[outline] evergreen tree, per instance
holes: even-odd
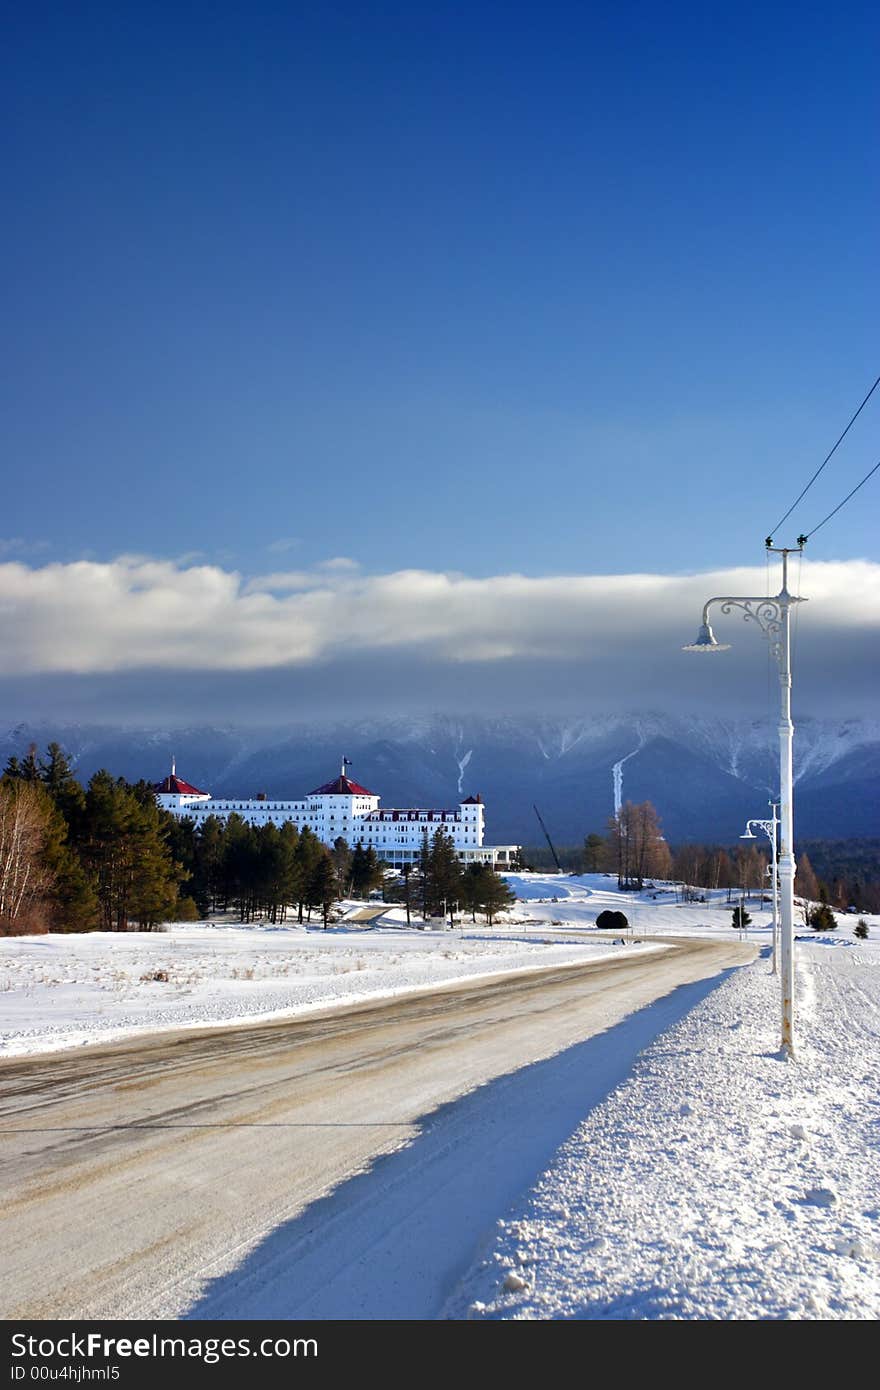
[[[242,922],[249,921],[252,914],[253,892],[256,858],[256,844],[252,826],[236,813],[231,813],[227,819],[223,839],[222,866],[222,888],[224,910],[232,903],[237,906]]]
[[[515,901],[515,894],[505,879],[485,863],[471,863],[460,876],[458,887],[458,899],[463,910],[471,912],[472,921],[476,923],[476,914],[479,910],[486,915],[488,925],[492,924],[497,913],[511,906]]]
[[[337,879],[338,897],[344,897],[353,892],[353,854],[347,841],[342,837],[337,837],[330,853]]]
[[[412,881],[413,865],[409,863],[405,863],[402,867],[401,873],[403,889],[403,897],[406,914],[406,919],[407,927],[411,927]]]
[[[148,929],[172,915],[177,901],[182,871],[172,858],[165,837],[165,821],[152,796],[146,800],[138,786],[131,787],[122,779],[115,780],[105,770],[94,774],[87,791],[81,859],[92,875],[99,906],[101,923],[105,930],[126,930],[131,920]]]
[[[808,922],[812,929],[819,932],[836,930],[837,926],[836,917],[827,901],[819,903],[810,910],[808,917]]]
[[[596,833],[589,833],[584,841],[583,858],[583,869],[585,873],[597,873],[602,871],[606,860],[607,848],[605,838]]]
[[[469,863],[461,876],[459,887],[459,901],[463,911],[470,911],[472,916],[472,922],[476,923],[476,911],[482,907],[481,883],[483,867],[482,863]]]
[[[308,907],[310,912],[312,907],[321,907],[323,927],[325,930],[328,925],[329,913],[333,904],[338,899],[338,884],[336,870],[329,852],[325,850],[313,867],[308,890]]]
[[[258,912],[267,912],[272,923],[277,923],[281,905],[283,881],[283,848],[280,832],[273,822],[256,828],[255,882],[254,895]]]
[[[416,863],[421,910],[423,921],[428,921],[430,905],[430,876],[431,848],[427,828],[423,828],[420,849],[417,856]]]
[[[288,906],[297,904],[302,897],[301,875],[302,869],[297,853],[300,835],[299,830],[295,823],[287,821],[282,824],[280,832],[280,842],[281,854],[280,869],[281,881],[279,887],[280,914],[281,920],[285,920]]]
[[[440,827],[434,834],[428,857],[427,878],[427,897],[431,915],[444,915],[448,909],[451,918],[454,904],[458,899],[462,871],[453,838]]]
[[[39,760],[40,781],[66,823],[70,842],[75,844],[81,834],[85,807],[85,792],[73,773],[68,756],[61,746],[55,741],[49,743],[46,758]]]
[[[863,918],[859,918],[854,929],[854,936],[860,940],[867,940],[869,936],[869,930],[867,921]]]
[[[296,869],[298,920],[302,924],[304,907],[308,909],[309,921],[312,907],[316,905],[316,901],[308,897],[315,884],[315,873],[319,862],[327,852],[323,844],[309,827],[303,827],[300,833],[295,852],[295,865]]]
[[[48,901],[50,930],[60,932],[83,932],[97,929],[100,924],[100,908],[95,888],[76,851],[68,841],[68,823],[56,805],[44,792],[47,809],[46,834],[43,851],[44,862],[52,880],[52,889]]]
[[[515,894],[506,881],[489,866],[485,864],[480,880],[480,906],[486,915],[488,924],[492,925],[498,912],[510,907],[515,901]]]
[[[752,919],[744,906],[738,906],[733,909],[732,917],[733,921],[733,928],[736,930],[745,930],[750,924]]]

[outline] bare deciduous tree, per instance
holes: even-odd
[[[49,810],[43,790],[32,781],[0,782],[0,934],[10,934],[41,925],[41,908],[53,885],[53,875],[43,857],[49,822]]]

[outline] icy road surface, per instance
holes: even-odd
[[[436,988],[428,993],[290,1020],[217,1030],[148,1034],[128,1042],[0,1062],[0,1228],[10,1276],[2,1285],[0,1314],[7,1318],[192,1317],[209,1318],[422,1318],[438,1316],[495,1222],[544,1170],[590,1108],[627,1075],[639,1050],[709,992],[719,973],[754,957],[751,946],[692,940],[655,954],[624,949],[604,960]]]

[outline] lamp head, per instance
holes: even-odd
[[[703,623],[700,627],[697,639],[694,643],[683,646],[681,650],[692,652],[717,652],[729,650],[731,644],[719,644],[716,640],[711,626],[707,623]]]

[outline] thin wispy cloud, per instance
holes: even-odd
[[[12,556],[25,556],[43,554],[52,548],[48,540],[28,540],[22,537],[0,537],[0,558]]]
[[[298,547],[302,543],[299,537],[281,537],[267,544],[265,548],[268,554],[285,554]]]

